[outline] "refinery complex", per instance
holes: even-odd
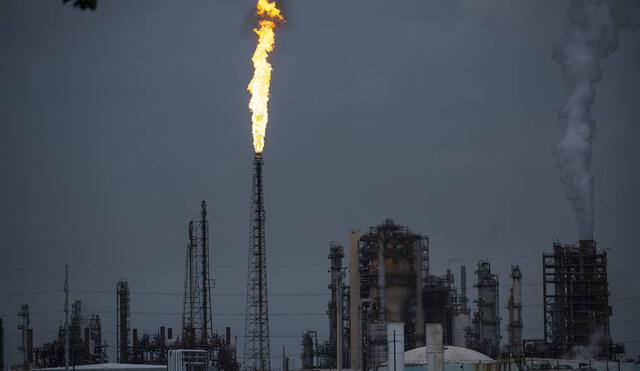
[[[175,294],[182,308],[179,329],[159,321],[150,333],[132,319],[135,281],[113,276],[113,306],[108,313],[115,313],[115,328],[104,327],[102,315],[85,309],[78,293],[69,289],[68,266],[66,271],[64,317],[48,341],[34,344],[34,332],[41,338],[30,317],[40,310],[25,300],[11,317],[18,322],[18,361],[9,363],[4,351],[12,346],[5,338],[6,315],[0,319],[0,371],[88,370],[115,371],[269,371],[273,370],[428,371],[567,371],[640,371],[640,362],[625,352],[625,346],[613,337],[609,325],[613,311],[608,270],[607,246],[598,246],[594,237],[594,185],[590,171],[594,128],[589,109],[595,96],[593,86],[600,78],[599,60],[617,48],[617,39],[607,48],[610,36],[621,27],[612,27],[614,17],[593,16],[600,10],[619,11],[606,0],[591,2],[594,8],[583,9],[580,1],[572,1],[570,13],[575,11],[578,22],[569,27],[568,35],[577,37],[557,49],[554,57],[561,64],[573,91],[561,114],[567,128],[555,156],[564,190],[576,214],[579,240],[550,242],[540,248],[537,270],[528,271],[515,262],[484,258],[451,268],[431,263],[430,235],[394,218],[393,210],[385,210],[375,225],[359,225],[356,219],[341,227],[345,237],[341,242],[324,235],[327,259],[313,263],[326,267],[328,274],[314,278],[326,281],[326,320],[319,328],[286,328],[295,334],[295,360],[272,346],[269,304],[268,227],[265,208],[266,146],[269,95],[272,67],[268,59],[275,46],[275,29],[287,21],[274,0],[257,0],[254,30],[258,41],[252,57],[253,77],[249,84],[253,156],[245,174],[251,173],[247,269],[236,276],[238,281],[246,280],[244,313],[232,313],[244,318],[244,329],[234,328],[217,319],[213,301],[215,272],[209,262],[217,247],[211,239],[211,224],[206,200],[192,207],[198,216],[175,227],[184,235],[184,272],[184,292]],[[541,306],[543,315],[529,328],[543,328],[540,338],[527,338],[524,333],[523,306]],[[523,278],[542,282],[542,294],[533,302],[523,303]],[[601,30],[606,41],[592,35],[592,29]],[[96,1],[77,1],[84,6],[96,7]],[[508,269],[509,275],[497,276]]]
[[[34,344],[28,302],[18,308],[21,362],[10,366],[12,370],[63,368],[68,361],[74,367],[90,365],[153,365],[166,368],[171,350],[205,351],[211,368],[220,370],[331,369],[367,370],[445,368],[483,367],[492,370],[500,368],[521,370],[566,368],[599,369],[602,365],[633,366],[625,358],[624,347],[611,338],[609,329],[610,307],[606,251],[597,248],[595,241],[583,240],[573,244],[553,243],[541,257],[540,275],[544,278],[543,295],[539,299],[544,308],[544,338],[528,339],[522,337],[522,270],[513,264],[510,275],[501,279],[492,272],[491,260],[479,260],[472,266],[461,266],[458,272],[447,270],[444,275],[435,275],[429,259],[429,238],[389,219],[364,231],[355,228],[347,231],[345,243],[328,242],[326,263],[329,274],[326,328],[300,330],[300,357],[297,368],[287,358],[282,365],[273,365],[270,358],[265,238],[261,183],[261,157],[256,156],[254,171],[253,214],[247,285],[244,351],[239,353],[229,326],[220,335],[213,325],[209,232],[206,201],[201,202],[199,217],[186,223],[185,272],[182,319],[182,327],[177,330],[160,325],[155,333],[141,333],[131,321],[131,291],[127,280],[114,281],[117,319],[116,334],[117,344],[107,344],[102,335],[103,328],[99,314],[83,313],[81,300],[70,302],[68,328],[62,323],[57,334],[49,343]],[[110,345],[116,347],[116,360],[109,359],[105,350]],[[500,318],[501,305],[507,308],[508,318]],[[330,334],[323,342],[318,340],[318,332]]]

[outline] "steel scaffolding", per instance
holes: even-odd
[[[579,346],[598,345],[598,357],[607,358],[610,340],[609,321],[611,310],[608,300],[609,296],[607,272],[607,255],[605,251],[598,252],[594,240],[581,240],[578,245],[554,243],[552,254],[543,254],[544,333],[546,342],[550,344],[553,352],[558,356],[567,354],[574,356]]]
[[[202,200],[201,205],[200,220],[189,221],[188,236],[188,241],[186,249],[185,276],[183,310],[183,332],[182,336],[183,346],[194,349],[205,348],[210,344],[213,338],[212,317],[212,311],[209,260],[209,223],[207,217],[207,206],[206,201]]]
[[[266,260],[265,231],[265,217],[262,174],[263,160],[261,153],[255,153],[253,167],[252,201],[251,205],[250,238],[247,285],[245,324],[244,357],[243,369],[250,370],[267,371],[271,369],[270,364],[269,322],[268,313],[267,283]]]

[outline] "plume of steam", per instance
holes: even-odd
[[[607,339],[605,335],[599,332],[591,334],[589,339],[589,343],[585,345],[578,345],[573,348],[570,355],[565,355],[564,359],[565,358],[572,359],[585,360],[598,359],[603,353],[607,346]]]
[[[560,112],[560,117],[566,126],[565,134],[558,146],[556,154],[556,166],[560,172],[560,178],[567,196],[576,214],[580,239],[593,239],[594,209],[594,182],[591,170],[592,144],[596,129],[595,122],[591,115],[591,109],[596,95],[595,85],[602,77],[601,60],[612,54],[618,47],[618,39],[622,30],[638,26],[637,17],[640,6],[640,0],[571,0],[567,16],[568,23],[566,43],[556,46],[553,57],[562,67],[565,78],[570,88],[570,93],[566,104]]]

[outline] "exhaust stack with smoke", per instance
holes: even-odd
[[[639,26],[637,20],[632,20],[633,13],[638,14],[640,3],[636,0],[572,0],[567,14],[568,24],[566,42],[556,47],[553,57],[562,67],[565,78],[570,88],[570,92],[567,102],[561,111],[560,116],[566,126],[565,134],[558,146],[556,154],[556,163],[565,192],[576,214],[579,238],[585,240],[593,240],[594,210],[594,182],[591,170],[592,145],[596,130],[595,121],[590,114],[596,94],[595,85],[602,77],[601,60],[615,52],[618,47],[618,38],[623,29]]]

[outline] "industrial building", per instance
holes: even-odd
[[[116,285],[117,329],[117,349],[116,351],[118,363],[129,364],[166,364],[166,351],[176,344],[173,335],[173,329],[162,326],[157,333],[153,334],[142,333],[136,328],[131,328],[130,319],[130,298],[131,294],[128,282],[125,280],[119,280]]]
[[[175,349],[206,350],[210,355],[211,366],[219,370],[238,371],[240,366],[237,360],[236,346],[231,342],[231,329],[226,327],[224,337],[213,331],[209,260],[209,226],[206,201],[202,201],[200,209],[200,217],[189,221],[186,248],[182,327],[180,336],[174,336],[173,329],[161,325],[157,332],[151,334],[139,332],[131,323],[131,292],[129,282],[125,280],[119,280],[116,284],[116,354],[118,364],[134,365],[167,365],[168,350]],[[107,343],[103,340],[101,318],[98,314],[83,315],[81,311],[81,300],[76,300],[71,306],[71,317],[69,323],[69,364],[73,366],[106,364],[108,361],[106,353]],[[33,348],[33,331],[31,327],[29,305],[23,304],[19,313],[21,339],[18,349],[23,355],[21,364],[11,366],[21,370],[62,367],[65,363],[65,325],[60,325],[55,340],[40,347]],[[108,369],[108,366],[100,366],[95,369]],[[2,324],[0,320],[0,335],[2,334]],[[5,340],[0,336],[0,341]]]
[[[542,302],[544,310],[544,339],[522,339],[523,354],[528,357],[613,360],[619,359],[625,351],[623,345],[614,343],[610,336],[609,321],[612,311],[609,301],[609,294],[607,264],[607,254],[605,250],[597,250],[595,240],[581,240],[576,244],[563,244],[558,241],[554,242],[552,253],[543,253],[542,260],[543,294]]]
[[[575,356],[580,350],[580,346],[597,345],[597,358],[609,358],[611,345],[609,322],[612,310],[609,304],[609,293],[607,271],[607,251],[597,251],[595,240],[582,240],[577,244],[569,244],[553,243],[553,253],[543,255],[544,301],[544,332],[545,340],[548,345],[547,352],[557,356],[566,355]]]
[[[210,358],[213,366],[221,370],[234,371],[239,369],[235,345],[231,342],[231,329],[227,326],[224,337],[213,331],[212,320],[212,300],[210,283],[209,250],[209,225],[206,202],[202,200],[199,218],[189,221],[188,225],[185,258],[185,273],[181,335],[174,338],[172,329],[162,326],[156,334],[139,334],[137,329],[131,328],[130,319],[130,289],[128,281],[120,280],[116,286],[117,310],[117,354],[119,363],[167,365],[168,350],[175,349],[205,350],[213,354]]]
[[[82,315],[82,305],[80,300],[76,300],[71,307],[71,319],[69,325],[69,352],[71,364],[92,364],[103,363],[107,360],[106,349],[109,345],[103,340],[101,318],[98,314]],[[17,350],[22,353],[22,363],[16,366],[20,369],[28,369],[32,367],[38,367],[42,368],[63,366],[65,362],[65,327],[60,325],[54,340],[39,347],[33,347],[33,330],[31,326],[29,304],[23,304],[18,313],[20,321],[18,328],[20,332],[20,342]]]
[[[523,340],[522,299],[523,273],[518,265],[512,265],[506,303],[508,316],[506,341],[502,345],[501,330],[499,277],[492,272],[489,260],[477,261],[475,286],[477,294],[473,311],[468,305],[466,267],[461,265],[458,286],[450,269],[443,276],[433,275],[429,262],[429,238],[387,219],[364,234],[355,229],[349,231],[348,269],[343,265],[344,247],[332,241],[329,246],[329,265],[331,298],[328,306],[329,340],[319,345],[316,331],[308,331],[302,336],[302,369],[334,368],[373,369],[392,364],[391,356],[396,354],[395,343],[401,343],[404,350],[420,350],[409,354],[423,354],[425,343],[425,329],[438,324],[443,346],[460,354],[479,355],[485,361],[496,359],[502,365],[531,368],[537,359],[618,359],[624,348],[611,342],[609,330],[610,307],[608,302],[607,259],[605,251],[597,251],[594,241],[580,241],[577,245],[553,244],[553,253],[543,254],[544,302],[544,339]],[[590,354],[584,352],[596,344],[598,351]],[[345,282],[345,274],[348,270],[349,281]]]
[[[599,336],[598,341],[608,343],[610,338],[609,331],[609,318],[612,312],[608,300],[609,295],[607,275],[607,256],[605,251],[597,252],[595,241],[587,241],[583,240],[577,245],[554,243],[552,254],[544,254],[544,302],[545,324],[545,340],[552,345],[554,351],[563,354],[574,352],[576,346],[587,345],[593,342],[592,336]],[[600,350],[600,357],[605,357],[608,347],[604,346]]]
[[[542,262],[544,318],[544,339],[523,339],[522,301],[523,273],[518,265],[511,265],[510,286],[506,292],[506,341],[501,340],[500,295],[499,279],[488,260],[478,260],[475,271],[476,298],[470,300],[467,293],[467,270],[463,264],[457,277],[448,268],[443,275],[434,275],[429,258],[429,238],[387,219],[363,234],[357,228],[348,231],[348,249],[336,242],[329,242],[328,257],[330,298],[327,304],[328,338],[319,343],[317,331],[305,331],[302,340],[302,369],[375,369],[418,370],[432,363],[453,370],[499,369],[546,370],[568,365],[574,368],[589,369],[578,363],[558,359],[619,359],[625,348],[612,342],[609,329],[610,308],[606,252],[597,250],[595,241],[581,241],[577,244],[554,243],[552,252],[543,254]],[[132,297],[129,281],[119,280],[116,284],[116,353],[119,366],[108,363],[100,316],[96,314],[83,315],[81,301],[77,300],[70,305],[69,344],[71,365],[95,365],[99,369],[131,367],[135,365],[156,365],[158,369],[167,366],[169,350],[186,349],[206,351],[212,367],[220,370],[237,371],[241,366],[237,360],[236,344],[232,344],[230,327],[221,336],[213,330],[209,259],[209,225],[205,201],[200,206],[200,216],[188,222],[186,239],[182,329],[174,334],[173,329],[161,325],[155,333],[142,333],[131,323]],[[23,304],[18,314],[20,340],[18,346],[23,358],[14,370],[61,367],[65,364],[65,325],[60,325],[53,341],[34,348],[29,305]],[[249,298],[254,306],[266,305],[266,287],[259,282],[266,279],[264,257],[256,257],[250,272],[256,295]],[[258,217],[252,251],[264,254],[264,220]],[[268,312],[257,310],[253,329],[265,328]],[[268,340],[268,333],[251,333],[254,341]],[[262,217],[261,200],[257,199],[254,206]],[[2,323],[0,319],[0,345],[4,340]],[[288,368],[285,354],[282,368]],[[4,361],[0,346],[0,364]],[[255,197],[262,198],[257,188]]]
[[[404,323],[404,345],[408,348],[424,345],[425,310],[423,304],[424,284],[429,274],[428,252],[429,246],[427,237],[413,232],[406,227],[395,224],[393,220],[387,219],[380,225],[370,228],[368,233],[361,236],[356,246],[350,246],[358,251],[358,260],[349,262],[351,270],[357,270],[357,282],[350,281],[350,286],[360,285],[359,296],[351,295],[351,305],[360,304],[360,321],[361,331],[356,337],[361,347],[360,354],[351,353],[351,359],[359,359],[359,367],[365,368],[374,367],[387,361],[387,324],[392,323]]]
[[[345,256],[343,246],[332,242],[329,246],[330,285],[331,297],[328,305],[329,327],[329,339],[322,344],[318,344],[314,331],[304,333],[302,343],[302,368],[336,368],[339,363],[342,368],[361,369],[375,368],[390,361],[390,344],[402,343],[403,349],[413,349],[425,346],[425,329],[427,324],[439,324],[444,344],[462,346],[470,343],[488,354],[497,354],[499,342],[497,279],[486,262],[479,265],[479,309],[474,318],[478,318],[475,328],[471,325],[466,288],[466,268],[461,266],[460,289],[456,287],[453,273],[448,270],[441,277],[430,273],[429,258],[429,237],[413,232],[407,227],[396,224],[391,218],[362,234],[357,229],[349,230],[348,285],[345,281],[345,269],[342,261]],[[487,343],[492,348],[486,349]]]

